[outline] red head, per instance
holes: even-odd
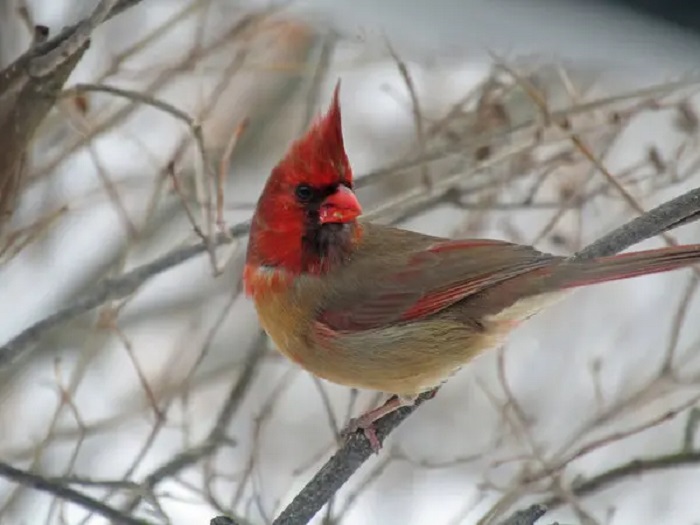
[[[345,258],[359,232],[355,220],[361,213],[361,208],[352,190],[352,173],[343,144],[338,82],[329,111],[314,123],[306,134],[293,144],[286,155],[273,170],[258,201],[251,227],[247,258],[249,264],[276,267],[295,273],[322,273]]]

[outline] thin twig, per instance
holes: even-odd
[[[671,373],[680,339],[680,335],[684,324],[687,319],[691,303],[697,292],[700,285],[700,278],[697,273],[694,273],[691,280],[686,288],[679,305],[674,314],[672,321],[672,326],[668,345],[661,368],[660,374]]]
[[[544,516],[548,509],[546,505],[533,505],[524,510],[518,511],[502,522],[498,525],[533,525],[543,516]]]
[[[676,453],[649,458],[635,459],[590,478],[578,481],[571,486],[570,491],[577,496],[587,496],[605,489],[612,485],[628,478],[651,472],[664,470],[678,467],[696,465],[700,462],[700,452],[694,451],[684,451]],[[542,502],[542,505],[551,510],[560,506],[566,502],[559,496],[554,496]]]
[[[617,431],[591,441],[582,446],[554,464],[550,466],[551,470],[541,475],[547,475],[561,470],[567,465],[579,458],[612,442],[619,441],[627,437],[638,434],[642,431],[659,425],[673,419],[681,413],[695,406],[700,399],[700,394],[692,397],[681,404],[648,420],[621,431]],[[540,475],[533,475],[527,481],[533,481],[542,476]]]
[[[416,167],[424,163],[440,160],[453,155],[458,155],[462,156],[466,153],[473,153],[480,148],[495,142],[502,141],[519,132],[531,129],[540,124],[539,120],[531,119],[512,126],[507,126],[478,136],[468,135],[468,144],[460,141],[426,151],[424,155],[416,154],[366,174],[356,180],[355,187],[364,188],[375,183],[386,175]],[[621,102],[635,99],[662,95],[674,90],[692,87],[700,83],[700,77],[690,77],[681,81],[656,85],[620,95],[616,95],[592,101],[562,110],[552,111],[549,116],[555,120],[563,118],[568,118],[589,112],[593,110],[612,106]]]
[[[143,494],[152,491],[155,486],[164,480],[174,476],[186,468],[200,461],[213,453],[222,442],[226,441],[226,434],[230,423],[236,413],[255,378],[258,367],[263,358],[265,353],[262,347],[266,337],[261,333],[251,347],[246,357],[238,379],[233,385],[209,433],[200,444],[183,451],[158,467],[145,477],[142,486],[144,490],[133,497],[125,506],[128,511],[133,511],[143,499]]]
[[[197,222],[189,205],[185,194],[180,184],[175,168],[174,163],[170,162],[166,167],[166,171],[172,183],[173,189],[178,196],[187,218],[193,230],[197,236],[205,242],[208,239]]]
[[[205,243],[201,242],[196,244],[176,249],[159,258],[138,267],[120,277],[104,279],[83,296],[72,303],[27,328],[0,348],[0,376],[9,365],[26,356],[36,342],[52,329],[96,308],[109,301],[124,298],[134,293],[149,279],[194,257],[207,251],[208,247]],[[229,244],[246,234],[249,229],[249,223],[242,223],[232,227],[224,234],[218,235],[214,240],[214,247]]]
[[[220,160],[219,169],[217,180],[216,196],[217,200],[217,217],[216,221],[220,231],[225,231],[224,208],[224,189],[225,181],[230,169],[230,163],[233,152],[241,136],[247,128],[249,119],[245,118],[236,127],[227,144]]]
[[[628,205],[638,214],[642,214],[646,211],[636,198],[629,193],[616,177],[612,174],[598,157],[577,133],[571,133],[569,137],[572,143],[583,156],[590,161],[593,166],[603,175],[606,180],[619,194]],[[519,83],[530,97],[540,109],[545,117],[546,121],[555,123],[563,132],[568,132],[570,125],[568,120],[560,118],[552,119],[550,111],[543,96],[539,92],[532,83],[525,79],[503,61],[499,59],[499,66],[510,74],[515,81]],[[676,240],[665,232],[661,234],[667,244],[673,246],[678,244]]]
[[[277,10],[279,6],[274,6],[269,9],[250,13],[245,15],[233,26],[195,54],[187,55],[177,66],[159,74],[143,88],[144,92],[153,93],[163,89],[172,78],[175,71],[184,71],[193,68],[199,60],[204,60],[214,53],[220,50],[225,43],[240,37],[257,24],[265,20]],[[90,136],[79,136],[63,148],[59,155],[52,158],[42,165],[37,167],[32,180],[37,181],[54,172],[65,160],[78,151],[88,142],[96,139],[111,130],[130,116],[138,105],[134,100],[131,103],[109,115],[103,120],[92,126]],[[130,55],[127,50],[116,57],[117,63],[125,60]],[[106,72],[113,75],[115,70]],[[107,73],[100,78],[107,78]]]
[[[406,86],[410,98],[419,154],[424,157],[426,149],[426,141],[421,107],[413,79],[405,62],[399,56],[386,37],[385,41],[388,49]],[[421,167],[421,175],[423,184],[427,190],[431,190],[431,182],[429,166],[427,162],[424,162]]]
[[[328,71],[337,40],[337,36],[333,31],[323,38],[317,63],[310,84],[307,94],[305,104],[304,114],[299,134],[304,134],[309,127],[316,113],[316,103],[320,97],[320,92],[323,80]]]
[[[15,468],[8,464],[0,461],[0,477],[33,489],[48,493],[81,506],[108,519],[114,524],[123,525],[151,525],[151,522],[132,517],[125,513],[106,505],[98,500],[64,485],[36,474]]]
[[[197,147],[199,155],[195,164],[203,173],[199,180],[205,181],[209,189],[209,181],[213,179],[212,166],[207,153],[201,125],[186,113],[175,106],[169,103],[139,91],[129,90],[108,85],[100,84],[81,83],[63,92],[61,96],[70,98],[89,92],[106,93],[124,98],[128,100],[150,106],[166,113],[181,121],[188,127]],[[213,271],[216,275],[218,270],[213,239],[213,235],[205,235],[192,219],[194,230],[201,235],[207,245]],[[173,175],[177,189],[179,187]],[[192,216],[188,212],[188,217]]]

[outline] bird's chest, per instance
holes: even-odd
[[[300,364],[306,360],[305,354],[309,347],[308,335],[315,306],[309,293],[303,293],[309,286],[301,286],[297,279],[288,279],[278,271],[273,273],[265,269],[257,269],[254,281],[253,297],[260,324],[281,352],[292,360]]]
[[[257,300],[255,304],[260,323],[263,328],[281,352],[294,361],[300,363],[304,360],[299,350],[304,347],[306,343],[306,330],[309,325],[309,318],[302,310],[301,306],[291,297],[287,294],[275,293],[270,293],[262,300]]]

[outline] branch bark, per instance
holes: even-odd
[[[32,325],[0,347],[0,382],[9,367],[18,360],[27,356],[35,344],[47,333],[54,328],[72,320],[112,300],[120,299],[132,294],[149,279],[198,255],[205,252],[210,248],[208,243],[201,242],[197,244],[176,249],[117,278],[107,279],[99,283],[87,293],[72,303]],[[217,236],[212,244],[216,247],[230,243],[248,232],[249,224],[244,223],[231,227],[227,233]]]
[[[0,156],[0,231],[11,217],[21,189],[27,152],[37,129],[54,105],[66,81],[88,48],[90,36],[95,28],[110,18],[142,0],[102,0],[88,18],[63,30],[54,38],[47,40],[48,28],[41,26],[35,27],[35,39],[29,50],[0,72]]]
[[[533,505],[528,508],[523,510],[517,511],[504,521],[499,524],[501,525],[535,525],[542,516],[544,516],[548,509],[546,506],[540,505]]]
[[[135,518],[81,492],[75,490],[61,483],[50,480],[42,476],[16,468],[0,461],[0,477],[14,482],[20,485],[51,494],[64,500],[74,503],[92,511],[118,525],[154,525],[150,522]]]
[[[700,452],[692,451],[685,451],[649,458],[635,459],[594,476],[574,483],[570,488],[571,494],[575,496],[586,496],[604,490],[613,484],[634,476],[639,476],[644,473],[648,473],[673,468],[695,466],[700,462]],[[566,502],[561,496],[554,496],[542,502],[547,509],[551,510],[560,506]]]

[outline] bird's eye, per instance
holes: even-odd
[[[313,196],[313,190],[310,185],[305,184],[301,184],[296,187],[295,192],[296,198],[301,202],[308,202]]]

